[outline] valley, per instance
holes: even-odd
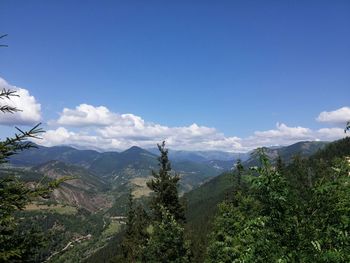
[[[106,247],[123,228],[127,207],[127,198],[130,189],[136,201],[145,205],[151,193],[146,184],[151,178],[151,170],[156,170],[158,165],[156,152],[151,152],[135,146],[123,152],[101,152],[86,150],[81,150],[66,146],[46,147],[38,146],[38,148],[26,151],[12,157],[7,167],[2,169],[2,174],[12,174],[29,184],[40,181],[49,181],[65,177],[70,178],[53,191],[48,198],[39,198],[25,208],[21,215],[30,221],[38,220],[44,223],[45,232],[60,236],[63,230],[66,234],[59,240],[51,239],[49,247],[41,251],[40,258],[50,257],[50,262],[69,262],[69,258],[74,258],[84,256],[87,261],[98,251]],[[223,200],[232,183],[231,172],[238,158],[242,158],[242,164],[246,167],[258,164],[257,156],[254,151],[246,154],[234,154],[222,152],[192,152],[178,151],[170,155],[173,172],[180,175],[179,192],[186,200],[188,224],[192,231],[204,234],[209,230],[211,219],[216,212],[216,205]],[[279,155],[286,163],[290,162],[295,155],[308,156],[313,154],[324,147],[327,143],[317,142],[301,142],[290,146],[277,148],[265,149],[268,156],[274,161]],[[81,223],[89,226],[89,230],[80,228]],[[54,252],[49,248],[55,246]]]

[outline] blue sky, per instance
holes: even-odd
[[[40,106],[39,118],[30,118],[19,123],[30,123],[40,119],[47,131],[66,130],[51,135],[76,138],[54,141],[47,136],[47,145],[62,144],[79,144],[79,138],[90,142],[85,147],[96,146],[100,143],[116,148],[124,148],[134,143],[144,147],[160,139],[168,139],[173,147],[190,149],[189,145],[203,149],[216,149],[228,144],[228,149],[245,150],[265,143],[269,145],[284,144],[303,139],[338,139],[344,121],[350,117],[350,1],[27,1],[3,0],[0,4],[0,34],[9,34],[3,41],[10,47],[0,50],[0,76],[8,87],[16,86],[26,90]],[[97,123],[104,117],[97,117],[95,122],[78,120],[62,121],[65,116],[63,109],[67,109],[68,114],[83,116],[86,111],[76,108],[82,104],[93,106],[88,111],[107,112],[97,106],[104,106],[110,112],[104,115],[110,122]],[[2,137],[16,123],[3,120]],[[141,118],[147,129],[137,126],[135,119]],[[330,114],[325,120],[317,119],[324,110]],[[320,133],[319,129],[334,129],[326,133]],[[173,138],[171,133],[178,133],[181,138]],[[101,136],[115,142],[101,141]],[[138,129],[130,131],[130,125]]]

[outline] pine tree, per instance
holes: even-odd
[[[45,238],[42,233],[36,229],[24,229],[19,226],[19,219],[14,215],[19,211],[24,209],[26,205],[30,203],[32,199],[41,196],[46,196],[63,181],[67,180],[67,178],[63,178],[59,180],[51,182],[45,185],[38,183],[33,187],[29,187],[15,177],[6,175],[0,174],[0,262],[24,262],[33,260],[33,256],[44,243]],[[13,137],[9,137],[0,142],[0,164],[7,163],[9,157],[22,151],[36,146],[27,139],[36,138],[43,131],[39,124],[28,131],[24,131],[16,127],[17,131]],[[0,105],[0,114],[12,114],[21,110],[5,103]],[[12,96],[17,96],[16,91],[3,89],[0,93],[0,101],[9,100]],[[0,39],[6,36],[2,35]],[[2,47],[8,45],[0,45]]]
[[[236,170],[234,173],[234,175],[236,179],[234,182],[235,192],[241,190],[242,186],[242,176],[244,171],[244,167],[240,159],[238,159],[235,166]]]
[[[142,262],[143,251],[146,245],[149,235],[147,229],[149,223],[148,216],[143,208],[139,203],[135,208],[135,203],[131,191],[130,191],[129,195],[128,212],[126,224],[126,230],[122,245],[123,256],[125,261],[130,263],[135,262]]]
[[[278,155],[276,162],[276,169],[279,173],[283,173],[285,168],[285,165],[280,155]]]
[[[179,179],[179,175],[171,173],[171,165],[168,156],[168,151],[165,147],[165,141],[158,147],[161,156],[158,158],[160,167],[158,172],[152,171],[153,179],[147,183],[148,187],[154,192],[151,202],[152,221],[150,238],[144,251],[145,257],[145,262],[157,262],[161,263],[166,262],[170,262],[185,263],[190,262],[190,252],[189,245],[185,240],[183,223],[185,222],[184,207],[179,201],[177,186]]]
[[[177,222],[181,223],[181,224],[185,222],[184,207],[179,201],[177,185],[180,178],[178,174],[171,174],[171,166],[170,162],[168,158],[168,149],[165,148],[165,141],[160,146],[158,143],[158,148],[160,152],[160,156],[158,159],[160,168],[158,172],[152,171],[153,180],[147,182],[147,186],[154,192],[151,203],[151,207],[153,215],[153,219],[160,222],[162,221],[162,217],[161,206],[165,209],[174,217]]]

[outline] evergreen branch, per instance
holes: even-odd
[[[19,133],[17,133],[11,138],[8,137],[4,142],[0,142],[0,163],[2,162],[6,162],[7,160],[6,159],[11,156],[17,153],[26,149],[32,148],[36,148],[37,146],[31,142],[26,141],[30,138],[35,139],[39,139],[41,138],[37,135],[39,134],[43,132],[44,132],[42,128],[38,127],[42,124],[40,123],[38,124],[28,131],[24,131],[17,127],[16,128]]]
[[[0,106],[0,111],[4,113],[14,113],[22,110],[17,109],[16,107],[8,106],[10,105],[3,105],[5,106]]]
[[[11,99],[11,97],[19,97],[19,96],[15,90],[5,89],[5,88],[0,91],[0,99]],[[22,111],[13,106],[7,105],[2,105],[4,106],[0,106],[0,111],[4,113],[13,113],[15,112]]]
[[[19,96],[20,95],[16,94],[17,92],[16,90],[12,90],[3,88],[0,92],[0,99],[5,99],[3,98],[9,99],[14,96],[19,97]]]
[[[350,122],[349,120],[346,124],[346,126],[344,130],[344,133],[347,133],[347,131],[350,131]]]

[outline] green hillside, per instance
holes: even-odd
[[[65,146],[46,147],[38,146],[38,148],[22,152],[10,158],[10,163],[16,167],[36,167],[36,169],[42,165],[47,166],[50,161],[59,161],[61,164],[74,165],[76,173],[85,175],[83,180],[91,178],[98,177],[109,183],[117,195],[124,194],[128,188],[133,187],[137,188],[136,196],[148,195],[146,184],[152,169],[157,169],[157,155],[150,152],[139,147],[134,146],[122,152],[104,152],[102,153],[91,150],[79,150],[71,147]],[[181,175],[181,193],[186,192],[196,187],[211,178],[217,176],[226,168],[218,167],[217,163],[201,162],[197,162],[190,160],[182,160],[173,163],[173,170]],[[59,172],[59,164],[56,163],[55,171]],[[86,168],[87,170],[78,170],[78,167]],[[216,157],[219,153],[215,153]],[[226,158],[225,154],[221,153]]]
[[[198,213],[192,213],[192,211],[197,210],[209,211],[207,209],[201,208],[202,204],[208,207],[213,207],[224,198],[225,192],[232,188],[233,182],[231,178],[233,173],[223,173],[188,193],[185,196],[188,202],[189,211],[188,217],[190,222]],[[328,144],[324,142],[298,142],[298,143],[288,146],[275,149],[267,148],[263,148],[272,161],[276,160],[279,155],[285,163],[291,162],[294,156],[299,155],[303,157],[307,157],[316,153]],[[258,165],[259,163],[258,157],[256,151],[254,151],[249,159],[242,163],[246,169],[247,168]],[[327,149],[339,148],[339,146],[331,146],[337,143],[335,142],[331,144],[330,143]],[[324,154],[324,150],[317,154]]]
[[[89,169],[95,173],[104,176],[113,175],[117,174],[124,169],[129,168],[139,169],[142,170],[146,169],[155,168],[157,164],[157,156],[141,148],[135,146],[123,152],[119,153],[115,152],[111,152],[101,153],[90,165]]]
[[[228,172],[220,175],[207,182],[190,192],[185,194],[184,197],[187,203],[187,210],[186,214],[188,222],[187,228],[191,233],[197,250],[201,251],[207,245],[207,236],[208,232],[211,228],[211,223],[214,216],[217,211],[217,205],[227,197],[232,190],[235,184],[234,179],[233,172]],[[335,157],[341,157],[346,155],[350,155],[350,139],[346,137],[346,139],[327,144],[322,142],[302,142],[289,146],[277,149],[264,149],[273,162],[280,154],[285,163],[291,163],[294,156],[299,155],[304,159],[309,157],[310,163],[304,165],[306,167],[312,165],[312,160],[322,158],[329,160]],[[242,162],[246,169],[252,166],[258,165],[259,163],[257,154],[254,151],[252,155],[246,162]],[[289,169],[293,169],[293,165],[289,165]],[[294,174],[292,170],[290,174]]]

